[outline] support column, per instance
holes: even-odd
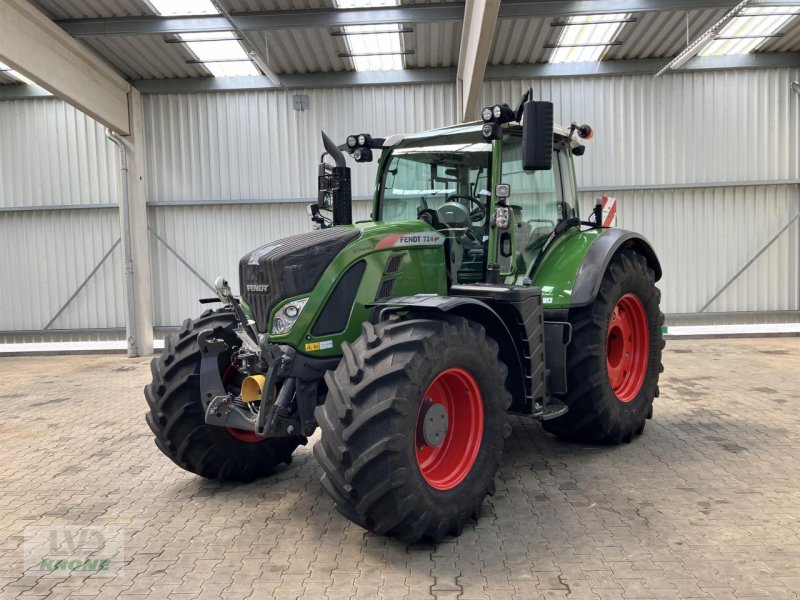
[[[136,334],[140,356],[147,356],[153,354],[153,304],[150,259],[150,241],[148,227],[148,215],[146,203],[145,162],[143,118],[141,95],[135,88],[131,88],[128,97],[131,135],[126,137],[130,144],[128,180],[129,187],[130,233],[131,245],[134,267],[134,286],[135,310],[137,317],[137,327]]]
[[[500,6],[500,0],[466,0],[458,67],[457,84],[457,95],[459,99],[459,117],[462,122],[469,121],[477,117],[477,104],[491,48]]]
[[[126,170],[120,170],[118,181],[120,188],[120,228],[122,244],[122,265],[126,290],[126,329],[128,340],[129,356],[150,356],[153,352],[153,310],[148,223],[148,216],[146,203],[144,142],[141,95],[134,87],[128,94],[128,107],[130,118],[130,134],[123,137],[115,137],[124,146]],[[126,199],[125,185],[127,188],[127,216],[124,204]],[[118,157],[123,150],[118,148]]]

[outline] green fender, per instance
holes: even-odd
[[[632,247],[643,255],[654,272],[656,281],[660,280],[662,273],[660,263],[650,243],[641,234],[621,229],[593,229],[584,231],[574,228],[559,237],[547,252],[533,276],[533,284],[542,288],[544,309],[561,309],[585,306],[593,302],[598,292],[603,276],[612,257],[623,247]]]

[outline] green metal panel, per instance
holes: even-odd
[[[571,294],[578,273],[589,249],[599,236],[609,230],[597,229],[581,231],[576,227],[569,230],[559,237],[547,251],[533,276],[533,285],[541,287],[543,302],[546,308],[569,308],[571,304]]]
[[[490,190],[491,194],[490,213],[490,219],[497,209],[496,202],[495,190],[497,183],[502,183],[501,179],[502,169],[502,140],[494,140],[492,144],[492,184]],[[497,227],[490,227],[487,251],[487,264],[496,263],[497,261],[499,239]]]
[[[362,230],[362,235],[342,250],[326,269],[311,294],[285,299],[271,311],[269,328],[276,313],[287,302],[305,297],[309,299],[291,331],[286,334],[269,336],[270,342],[290,345],[302,353],[321,358],[341,356],[341,342],[354,340],[360,335],[362,323],[371,319],[372,309],[366,306],[374,302],[382,280],[394,279],[393,297],[422,293],[447,294],[444,255],[439,233],[422,221],[405,222],[364,222],[351,226]],[[339,280],[350,267],[361,260],[365,261],[366,267],[352,307],[340,307],[351,311],[347,326],[342,332],[330,335],[315,336],[310,332]],[[393,254],[404,254],[400,270],[394,275],[383,275],[388,258]]]
[[[376,172],[375,185],[373,197],[373,202],[371,216],[373,220],[380,215],[379,208],[379,199],[382,191],[384,167],[391,154],[391,148],[384,148],[379,159]]]

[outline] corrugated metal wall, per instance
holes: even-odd
[[[249,251],[272,240],[310,230],[310,222],[303,203],[279,203],[267,205],[247,205],[187,206],[151,207],[149,211],[150,227],[159,237],[152,237],[151,254],[154,302],[154,322],[156,327],[173,326],[202,311],[196,299],[215,295],[210,287],[217,276],[224,275],[228,278],[234,292],[238,294],[238,259]],[[367,219],[372,205],[366,200],[354,204],[354,219]],[[205,283],[196,275],[204,277]]]
[[[667,312],[691,314],[699,310],[774,238],[773,243],[707,307],[705,312],[800,311],[800,221],[779,232],[800,210],[800,99],[789,90],[789,81],[800,78],[800,68],[668,75],[655,81],[652,77],[609,77],[487,83],[482,94],[485,105],[501,100],[513,103],[527,84],[534,87],[535,96],[554,100],[557,120],[590,122],[597,134],[577,166],[585,213],[595,196],[606,193],[619,199],[619,225],[641,231],[654,243],[664,264],[663,307]],[[362,131],[383,134],[421,130],[451,123],[456,120],[454,84],[362,88],[144,96],[147,188],[150,218],[156,326],[172,326],[201,310],[195,299],[209,293],[204,283],[223,273],[235,283],[238,257],[263,242],[309,229],[304,203],[315,197],[315,169],[321,150],[319,131],[324,128],[335,140]],[[115,157],[98,124],[55,99],[0,102],[0,233],[7,258],[0,264],[0,330],[39,329],[49,321],[119,236],[116,209],[116,188]],[[121,328],[124,324],[118,248],[51,328]],[[375,164],[354,166],[354,195],[363,199],[371,195]],[[309,95],[309,111],[292,111],[293,94]],[[11,291],[19,280],[36,292],[27,296]],[[355,209],[358,218],[367,218],[370,203],[361,200]]]
[[[154,232],[151,250],[154,287],[154,322],[157,327],[171,326],[198,312],[197,298],[209,295],[209,290],[186,263],[211,284],[220,273],[229,277],[235,289],[238,284],[238,258],[251,249],[276,238],[310,230],[305,204],[316,199],[316,167],[322,152],[321,129],[337,141],[352,133],[408,132],[447,125],[455,120],[454,85],[430,85],[335,89],[150,96],[144,96],[150,225]],[[368,219],[375,172],[375,163],[353,167],[353,194],[359,200],[354,208],[354,219]],[[294,94],[309,95],[309,111],[295,111],[291,106]]]
[[[483,88],[481,106],[503,100],[514,104],[528,86],[533,86],[533,99],[551,99],[554,104],[555,120],[566,125],[573,121],[592,124],[596,134],[578,168],[579,187],[656,186],[674,184],[695,184],[793,180],[800,179],[800,108],[797,94],[790,89],[789,82],[800,78],[800,68],[793,69],[737,70],[670,74],[657,79],[650,76],[587,77],[522,81],[488,82]]]
[[[112,149],[104,137],[103,127],[97,122],[63,102],[51,99],[0,101],[0,208],[17,207],[33,207],[116,203],[116,189],[115,157]]]
[[[662,308],[669,313],[697,313],[793,219],[794,223],[785,231],[703,311],[710,313],[798,310],[800,229],[797,217],[800,210],[800,198],[797,185],[772,185],[704,188],[608,191],[608,195],[617,198],[617,226],[643,233],[654,246],[661,262],[664,274],[659,286],[662,291]],[[597,194],[583,191],[580,203],[587,214]]]
[[[447,125],[455,121],[454,85],[433,84],[429,85],[362,87],[358,88],[143,96],[148,160],[148,197],[151,202],[252,200],[278,202],[316,198],[316,166],[322,151],[320,131],[324,130],[334,140],[344,140],[348,134],[364,132],[385,133],[410,132]],[[371,196],[374,179],[374,163],[353,168],[354,196]],[[295,94],[309,95],[309,111],[294,111],[291,105]]]
[[[3,257],[0,263],[0,331],[38,331],[49,324],[49,330],[102,329],[124,327],[124,298],[121,292],[121,268],[119,248],[113,246],[119,237],[115,156],[105,139],[102,126],[65,103],[49,99],[0,102],[0,235]],[[59,316],[59,311],[109,251],[110,255]],[[29,341],[42,337],[18,334],[5,341]]]
[[[486,83],[482,92],[482,105],[515,100],[530,85],[536,98],[552,99],[557,123],[588,122],[596,131],[584,156],[575,160],[578,182],[582,191],[582,212],[587,216],[596,197],[605,194],[618,198],[618,226],[642,232],[654,245],[664,267],[662,306],[666,313],[717,313],[800,310],[800,159],[800,100],[788,83],[800,77],[800,68],[672,74],[658,79],[647,76],[576,78]],[[768,243],[768,249],[750,263]],[[721,289],[722,293],[708,304]]]

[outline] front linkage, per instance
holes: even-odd
[[[290,346],[270,343],[266,334],[257,337],[237,298],[233,297],[226,282],[220,278],[216,284],[219,297],[238,319],[238,326],[233,332],[219,327],[201,331],[196,340],[201,352],[200,375],[201,398],[206,424],[252,432],[264,438],[272,438],[298,435],[311,436],[317,426],[314,414],[315,407],[325,401],[319,385],[325,372],[336,367],[338,359],[315,359],[300,355]],[[250,384],[260,390],[260,398],[243,399],[242,395],[227,391],[221,373],[225,372],[225,365],[220,368],[220,355],[232,355],[231,366],[251,380]],[[257,402],[257,410],[251,407]]]

